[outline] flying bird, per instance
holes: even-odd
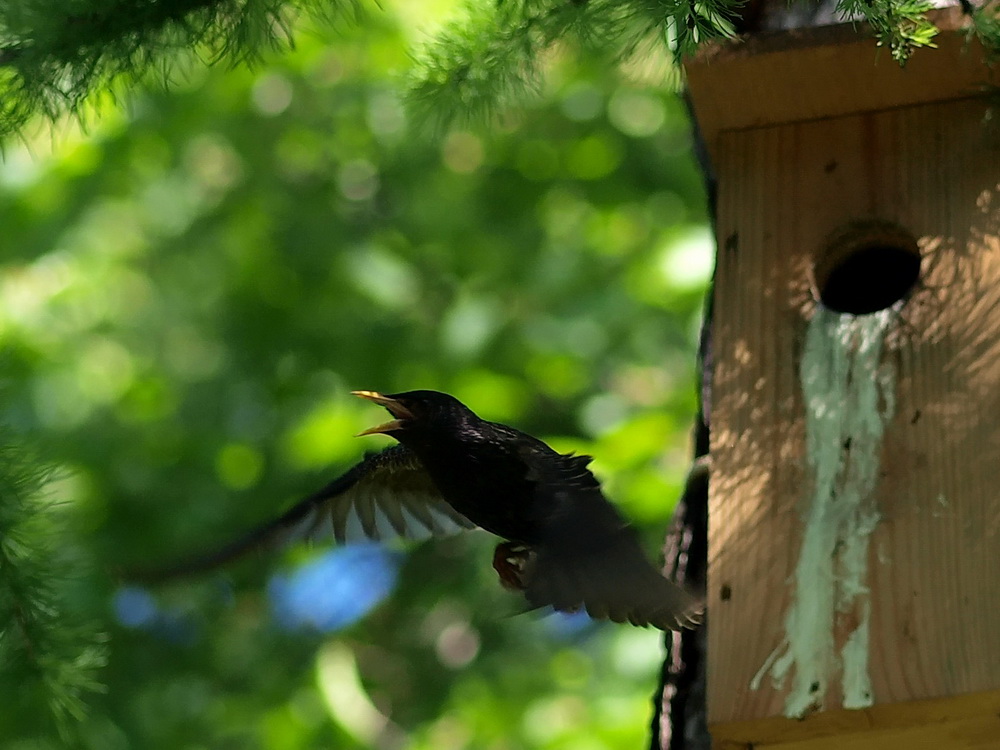
[[[411,537],[479,527],[505,540],[496,547],[493,563],[505,587],[521,591],[532,607],[550,606],[565,613],[585,609],[592,617],[668,629],[692,628],[700,621],[702,601],[661,575],[642,552],[636,532],[603,494],[599,483],[588,468],[589,456],[558,453],[539,439],[505,425],[484,420],[456,398],[438,391],[418,390],[388,395],[372,391],[351,392],[387,409],[393,419],[359,434],[387,434],[399,444],[369,455],[345,473],[288,509],[284,514],[223,547],[153,576],[160,579],[193,573],[220,565],[249,550],[295,537],[316,537],[329,530],[341,542],[354,527],[373,540],[389,534]]]

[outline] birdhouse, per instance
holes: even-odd
[[[937,48],[917,50],[904,68],[853,24],[780,32],[709,49],[686,65],[693,107],[717,183],[718,262],[714,293],[709,544],[708,722],[717,748],[815,749],[1000,748],[1000,125],[994,99],[983,93],[998,80],[964,31],[957,10],[938,14]]]

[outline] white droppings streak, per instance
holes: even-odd
[[[868,707],[873,704],[873,690],[868,670],[870,614],[870,602],[866,600],[860,603],[861,615],[860,624],[848,637],[841,651],[841,656],[843,672],[842,676],[843,708],[856,709]]]
[[[815,484],[803,508],[803,539],[793,579],[793,600],[785,620],[785,639],[773,655],[770,674],[778,686],[791,674],[791,685],[786,699],[785,716],[800,717],[823,706],[830,680],[841,674],[845,708],[870,706],[874,700],[868,674],[869,610],[867,578],[869,540],[880,518],[872,496],[877,480],[883,430],[894,410],[895,372],[881,361],[882,343],[895,315],[890,309],[862,317],[842,315],[818,307],[810,324],[800,370],[800,381],[805,401],[807,453]],[[838,657],[834,634],[837,615],[853,612],[858,625],[848,636]]]

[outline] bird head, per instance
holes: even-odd
[[[476,416],[468,408],[457,399],[445,393],[427,390],[417,390],[394,394],[385,395],[372,391],[353,391],[352,394],[370,401],[386,408],[393,417],[390,421],[365,430],[358,435],[385,434],[395,438],[401,442],[409,442],[434,433],[451,429]]]

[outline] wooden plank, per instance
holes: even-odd
[[[858,711],[840,710],[825,712],[800,720],[778,718],[749,722],[737,722],[712,727],[714,750],[738,750],[772,748],[787,750],[907,750],[954,748],[965,750],[995,750],[1000,744],[1000,690],[938,699],[891,704]]]
[[[999,74],[983,64],[983,49],[960,28],[966,21],[958,8],[946,8],[931,15],[942,31],[936,39],[937,49],[918,48],[904,68],[894,61],[887,49],[878,47],[863,24],[845,24],[763,34],[722,44],[708,46],[684,66],[698,126],[714,163],[718,158],[719,134],[727,130],[738,130],[975,96],[1000,80]]]
[[[988,126],[986,102],[964,100],[719,134],[719,251],[715,304],[710,554],[709,719],[714,726],[781,715],[785,692],[765,679],[756,691],[751,681],[780,645],[800,536],[800,504],[811,486],[804,455],[803,406],[797,371],[806,325],[813,308],[809,271],[829,234],[849,222],[865,218],[893,221],[917,236],[924,263],[924,280],[889,339],[886,360],[897,370],[896,411],[885,440],[877,499],[883,520],[875,532],[869,568],[872,606],[870,670],[877,705],[1000,689],[1000,439],[1000,136]],[[825,709],[839,706],[836,692],[827,697]]]

